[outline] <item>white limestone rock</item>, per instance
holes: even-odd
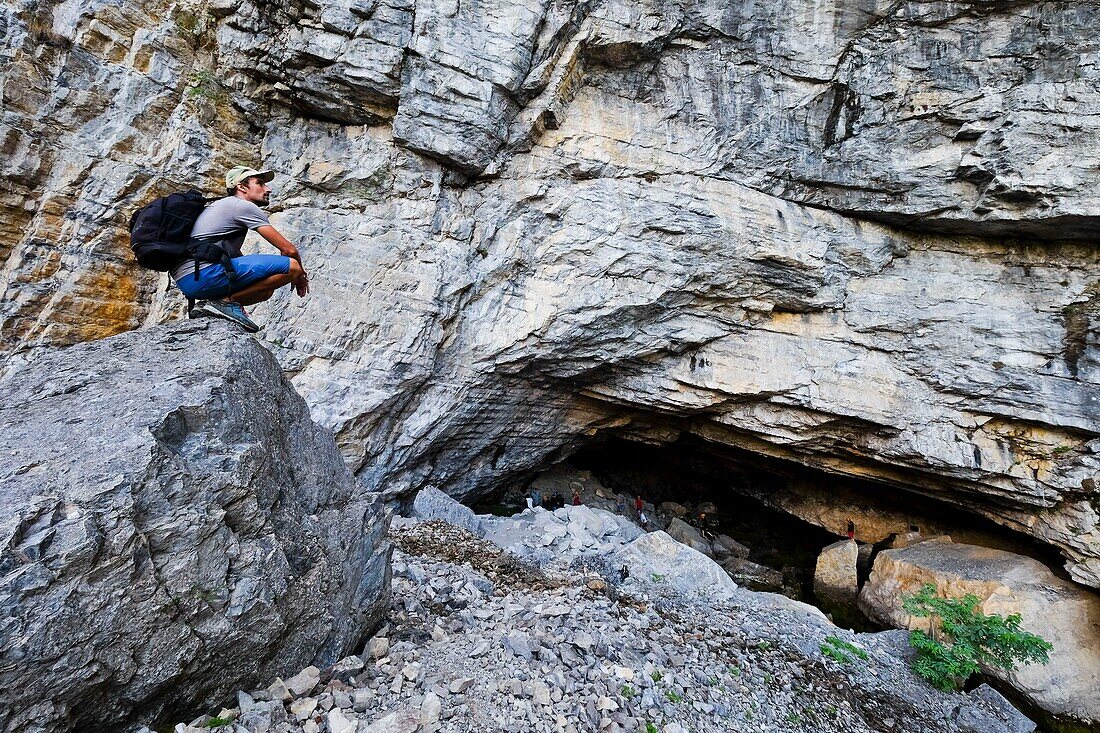
[[[624,565],[628,567],[631,579],[645,585],[668,586],[687,597],[718,600],[731,598],[738,586],[721,567],[705,555],[675,540],[662,530],[643,535],[613,554],[613,566]]]
[[[707,540],[699,530],[678,518],[673,518],[666,530],[667,534],[678,541],[708,556],[712,556],[713,551],[711,542]]]
[[[859,606],[871,618],[897,628],[927,628],[928,620],[909,616],[901,607],[901,599],[927,583],[935,585],[939,594],[955,597],[972,593],[982,600],[980,608],[985,614],[1021,614],[1021,628],[1038,634],[1053,644],[1049,665],[1030,664],[1010,673],[992,669],[989,673],[1005,681],[1018,693],[1045,710],[1092,724],[1100,723],[1100,597],[1059,578],[1036,560],[1004,551],[956,543],[943,539],[914,544],[902,549],[885,550],[877,556],[871,576],[860,593]]]
[[[507,3],[332,0],[284,5],[216,0],[206,12],[133,2],[72,4],[51,0],[2,8],[4,192],[0,197],[2,371],[14,370],[53,349],[180,315],[181,301],[156,274],[135,270],[124,238],[130,212],[156,195],[191,184],[216,192],[225,169],[242,161],[278,170],[272,222],[301,247],[315,287],[306,301],[282,293],[256,311],[286,370],[366,485],[406,501],[425,486],[469,498],[526,478],[599,435],[637,431],[671,442],[682,426],[710,442],[941,498],[1057,547],[1075,581],[1100,588],[1097,435],[1096,247],[1098,116],[1096,1],[1038,3],[917,3],[857,10],[836,0],[727,7],[673,0]]]
[[[429,487],[419,490],[413,502],[413,512],[416,517],[423,519],[438,519],[466,529],[477,535],[481,534],[483,530],[479,519],[473,510],[450,497],[446,494],[434,488]]]

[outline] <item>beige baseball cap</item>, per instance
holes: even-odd
[[[264,182],[270,182],[275,176],[274,171],[266,169],[262,170],[254,169],[248,166],[236,166],[229,170],[225,176],[226,188],[232,188],[242,181],[253,176],[258,176]]]

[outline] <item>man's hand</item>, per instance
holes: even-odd
[[[280,253],[297,261],[301,266],[301,258],[297,248],[270,225],[257,227],[257,232],[280,251]],[[303,268],[302,274],[293,282],[296,293],[301,297],[305,297],[309,292],[308,276]]]

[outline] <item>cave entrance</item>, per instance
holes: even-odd
[[[814,592],[814,573],[820,551],[827,546],[845,538],[851,518],[859,545],[858,588],[867,580],[877,552],[892,545],[896,537],[915,531],[924,536],[947,534],[957,541],[1033,556],[1064,575],[1057,551],[939,500],[892,487],[839,476],[685,435],[672,442],[658,445],[611,437],[598,438],[526,484],[481,505],[481,509],[510,514],[525,507],[524,498],[536,486],[559,486],[569,501],[572,488],[582,489],[584,503],[631,515],[635,495],[652,507],[654,526],[664,529],[674,516],[704,532],[709,539],[725,534],[748,550],[740,558],[715,557],[740,584],[751,589],[773,591],[824,608],[838,624],[865,631],[877,628],[857,611],[854,603],[838,606],[819,601]]]

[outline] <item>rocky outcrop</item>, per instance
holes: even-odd
[[[521,513],[512,517],[498,517],[482,516],[478,518],[483,529],[482,536],[497,545],[527,560],[538,564],[573,561],[583,557],[606,554],[635,540],[642,534],[642,530],[628,520],[605,510],[568,505],[551,512],[539,507]]]
[[[363,491],[348,472],[329,431],[316,424],[266,348],[226,323],[190,322],[120,336],[59,351],[0,381],[0,423],[0,630],[0,728],[7,733],[121,730],[123,723],[208,707],[255,681],[293,672],[312,662],[324,666],[347,654],[379,620],[388,600],[389,562],[385,515],[377,496]]]
[[[191,6],[36,3],[6,6],[2,15],[4,112],[0,129],[7,186],[0,195],[0,328],[12,368],[44,351],[172,316],[180,302],[130,266],[122,227],[134,206],[175,185],[213,185],[232,161],[258,161],[277,170],[275,223],[302,246],[315,288],[306,302],[280,297],[258,311],[282,363],[365,484],[404,498],[429,485],[465,498],[521,482],[601,434],[665,443],[690,434],[709,443],[943,500],[1057,547],[1075,582],[1100,587],[1097,250],[1084,241],[1097,223],[1098,74],[1098,1],[861,4],[796,0],[769,8],[670,0],[461,4],[212,0]]]
[[[713,561],[705,555],[679,542],[661,530],[644,534],[617,552],[612,559],[613,566],[626,566],[629,572],[628,576],[639,580],[646,585],[658,585],[665,584],[686,597],[716,600],[729,600],[737,589],[736,583]]]
[[[469,508],[455,501],[447,495],[435,489],[429,488],[420,491],[415,498],[413,504],[414,517],[427,520],[436,519],[465,529],[477,535],[482,534],[482,524],[480,518]]]
[[[982,600],[980,608],[985,614],[1021,615],[1021,628],[1038,634],[1053,644],[1049,665],[1027,665],[1012,673],[994,670],[990,673],[1006,681],[1015,691],[1050,713],[1100,726],[1100,600],[1092,593],[1060,579],[1035,560],[1001,551],[938,539],[878,553],[872,573],[860,594],[860,607],[869,617],[898,628],[927,628],[927,620],[909,616],[901,607],[901,597],[915,592],[927,582],[935,585],[939,594],[955,598],[972,593]]]

